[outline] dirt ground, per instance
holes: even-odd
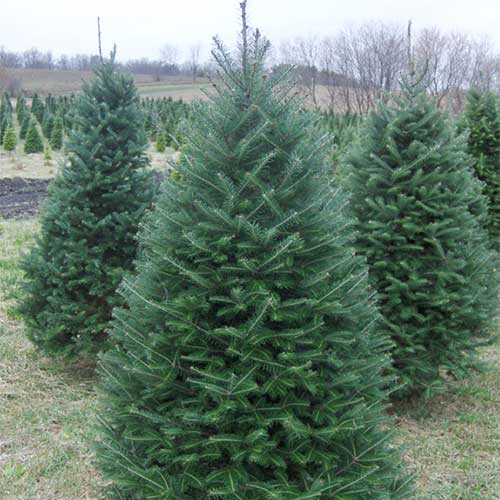
[[[47,189],[51,179],[40,179],[16,177],[14,178],[0,178],[0,219],[29,219],[38,214],[47,196]],[[165,177],[167,171],[160,171],[156,170],[154,173],[156,180],[155,185],[158,187]]]
[[[28,218],[37,214],[40,206],[46,196],[49,179],[34,179],[17,177],[15,178],[0,178],[0,217],[5,218]]]
[[[52,152],[53,160],[47,165],[43,159],[43,154],[24,154],[20,149],[13,155],[0,150],[0,219],[26,219],[38,214],[40,207],[47,195],[47,188],[50,181],[59,170],[64,160],[63,154],[59,152]],[[165,153],[158,153],[152,143],[147,151],[151,169],[155,171],[159,182],[163,179],[166,173],[170,170],[177,160],[179,153],[169,147]]]

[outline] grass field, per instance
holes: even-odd
[[[140,97],[150,97],[154,98],[165,97],[171,97],[174,99],[182,99],[186,101],[190,101],[194,99],[205,99],[206,97],[203,91],[211,88],[211,85],[205,82],[201,82],[196,84],[188,83],[163,83],[148,85],[140,85],[138,86]]]
[[[90,369],[82,366],[65,366],[40,356],[25,336],[22,322],[14,311],[15,297],[19,296],[21,275],[18,264],[20,255],[27,249],[37,228],[37,221],[0,221],[0,499],[56,500],[99,499],[102,481],[92,465],[92,453],[89,444],[93,438],[92,424],[96,402],[94,387],[96,381]],[[396,408],[398,439],[406,447],[405,458],[410,467],[417,472],[418,493],[414,500],[500,500],[500,346],[484,349],[483,358],[491,362],[491,370],[470,379],[450,384],[449,392],[426,402],[418,401]]]
[[[57,95],[76,93],[80,91],[84,80],[92,79],[93,75],[92,71],[87,71],[32,69],[4,69],[8,76],[19,82],[19,86],[28,96],[32,96],[35,92],[43,96],[48,94]],[[193,83],[184,77],[162,77],[161,81],[155,81],[152,75],[134,75],[134,79],[142,97],[170,97],[177,99],[191,100],[195,98],[203,98],[205,94],[200,90],[208,86],[206,79],[200,79],[199,82]]]

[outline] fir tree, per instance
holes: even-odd
[[[331,152],[332,164],[336,167],[341,160],[342,156],[346,151],[355,138],[362,119],[359,115],[348,113],[340,114],[330,111],[321,114],[322,118],[322,124],[327,131],[332,135],[333,141],[333,146]]]
[[[6,130],[12,126],[12,115],[8,112],[6,112],[3,116],[2,120],[0,122],[0,143],[3,143],[4,133],[5,135]]]
[[[20,139],[24,140],[26,137],[31,121],[31,115],[29,111],[25,111],[27,112],[23,115],[23,118],[21,124],[19,133]]]
[[[52,161],[51,149],[50,148],[49,144],[46,144],[44,148],[44,164],[46,165],[50,165]]]
[[[63,119],[59,114],[55,120],[50,139],[50,145],[53,150],[60,150],[62,146],[63,142]]]
[[[4,135],[3,140],[3,148],[7,151],[14,151],[16,148],[17,143],[16,134],[14,129],[11,125],[10,127],[8,127]]]
[[[21,124],[24,118],[24,116],[27,111],[26,103],[25,98],[21,95],[17,98],[16,105],[16,113],[19,125],[20,124]]]
[[[467,372],[477,346],[489,340],[493,317],[497,314],[497,273],[486,233],[482,228],[486,214],[486,201],[481,193],[481,186],[472,173],[463,137],[454,135],[454,130],[446,118],[417,86],[404,83],[396,105],[381,104],[361,132],[360,139],[350,152],[342,176],[352,195],[351,204],[358,221],[357,251],[367,258],[372,283],[379,293],[380,308],[386,329],[394,342],[393,365],[404,388],[398,393],[402,397],[414,392],[431,392],[442,388],[441,370],[461,375]]]
[[[32,100],[31,107],[31,112],[37,119],[39,123],[40,124],[41,124],[43,120],[44,110],[44,105],[37,93],[35,93]]]
[[[13,107],[10,98],[9,94],[6,92],[5,91],[2,97],[2,106],[4,106],[8,113],[11,114],[13,113]]]
[[[125,273],[131,269],[136,253],[135,235],[140,221],[152,198],[152,178],[147,171],[146,142],[142,125],[143,118],[138,105],[138,95],[131,76],[116,73],[113,52],[111,62],[105,62],[96,69],[94,81],[83,86],[83,94],[77,103],[76,126],[69,136],[66,146],[67,159],[60,175],[52,182],[49,198],[41,219],[41,235],[24,265],[26,276],[26,296],[21,308],[27,323],[29,336],[45,353],[73,358],[78,355],[89,356],[106,347],[107,329],[113,306],[120,302],[114,291]]]
[[[153,116],[151,111],[146,110],[145,113],[145,118],[144,127],[147,134],[150,135],[151,132],[153,128]]]
[[[48,107],[47,107],[44,113],[42,124],[41,123],[42,130],[44,137],[50,140],[52,132],[54,125],[54,117],[52,113],[50,112]]]
[[[164,131],[160,129],[157,133],[156,140],[156,150],[161,153],[165,152],[166,146],[166,138],[165,133]]]
[[[29,126],[26,135],[24,146],[24,152],[28,154],[34,153],[38,153],[43,152],[44,148],[43,141],[38,129],[36,120],[33,118],[31,118]]]
[[[45,109],[52,115],[56,113],[57,109],[57,102],[55,98],[49,93],[47,97],[45,99]]]
[[[484,192],[488,199],[489,203],[487,228],[491,239],[497,251],[500,250],[500,106],[498,97],[492,91],[483,94],[476,90],[472,90],[469,94],[461,127],[469,129],[468,142],[468,150],[475,160],[474,166],[477,177],[484,182]]]
[[[10,98],[7,93],[3,93],[2,97],[0,100],[0,123],[7,121],[5,120],[11,121],[13,110],[12,105],[10,101]]]
[[[207,105],[197,104],[180,168],[181,182],[167,180],[157,208],[141,235],[142,248],[137,275],[121,287],[127,305],[115,311],[113,338],[116,345],[103,359],[102,438],[98,446],[98,462],[118,498],[163,498],[196,499],[212,497],[244,500],[318,498],[372,500],[409,499],[405,483],[399,476],[398,452],[389,444],[388,415],[384,412],[387,382],[380,373],[387,366],[386,341],[375,326],[377,315],[368,287],[364,260],[353,254],[351,222],[344,213],[344,196],[330,182],[320,133],[292,96],[292,86],[264,76],[264,58],[268,45],[257,34],[250,39],[244,24],[240,58],[235,61],[218,42],[214,55],[225,78]]]

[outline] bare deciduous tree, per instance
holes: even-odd
[[[335,36],[323,38],[320,42],[314,37],[296,39],[282,43],[279,62],[296,67],[299,84],[307,90],[314,104],[319,104],[318,94],[322,96],[330,109],[364,113],[372,109],[378,99],[385,99],[393,92],[398,90],[398,83],[402,75],[408,72],[408,44],[404,26],[387,23],[375,22],[344,29]],[[494,49],[491,41],[486,38],[476,38],[461,32],[443,33],[436,28],[422,30],[417,34],[413,55],[417,78],[421,77],[429,93],[435,97],[438,105],[456,111],[462,108],[466,91],[470,87],[500,90],[500,56]]]
[[[179,50],[177,46],[167,43],[160,49],[160,54],[162,63],[169,66],[176,66],[178,62],[179,54]]]
[[[495,51],[491,39],[485,37],[481,37],[472,41],[472,55],[470,79],[468,83],[469,87],[477,88],[483,91],[500,91],[500,56]]]
[[[470,80],[473,63],[473,42],[467,34],[457,32],[443,33],[437,28],[423,29],[418,36],[415,50],[417,68],[423,75],[423,81],[429,93],[435,97],[438,106],[453,109],[461,108],[464,92]]]
[[[52,53],[48,51],[44,53],[34,47],[23,52],[23,65],[25,68],[36,69],[53,69],[54,65]]]
[[[337,99],[341,82],[340,76],[336,73],[337,65],[334,39],[331,37],[325,37],[321,42],[319,49],[319,55],[320,65],[323,77],[321,82],[325,87],[328,100],[328,108],[332,111],[336,110]]]
[[[199,42],[190,47],[190,52],[189,64],[193,83],[196,82],[197,77],[200,63],[201,47],[201,43]]]
[[[398,80],[406,65],[406,48],[404,31],[402,27],[398,25],[382,23],[369,23],[356,28],[351,27],[340,32],[334,39],[332,48],[336,62],[335,69],[337,73],[344,76],[344,83],[341,88],[347,110],[364,113],[373,107],[376,99],[383,98],[396,87]]]
[[[295,65],[299,81],[298,83],[305,87],[311,98],[314,105],[318,105],[317,95],[318,67],[320,55],[320,45],[317,36],[310,36],[306,38],[298,37],[290,41],[283,42],[281,48],[281,59],[286,64],[291,64]]]
[[[0,48],[0,67],[13,68],[21,68],[23,64],[22,56],[18,53],[6,50],[2,45]]]

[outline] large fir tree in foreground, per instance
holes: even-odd
[[[327,163],[310,114],[301,113],[298,103],[287,95],[292,87],[264,75],[263,65],[268,46],[257,34],[250,38],[244,25],[239,59],[233,60],[217,41],[214,53],[222,80],[207,105],[196,105],[179,171],[182,181],[167,181],[155,210],[142,235],[142,249],[136,277],[121,286],[127,306],[115,310],[113,337],[115,346],[102,359],[101,439],[97,450],[98,464],[118,498],[137,499],[156,498],[197,499],[211,497],[234,499],[323,499],[364,500],[409,498],[405,480],[400,477],[398,451],[391,445],[385,410],[388,382],[380,373],[388,364],[386,339],[380,336],[376,325],[378,317],[367,282],[365,262],[353,254],[351,221],[344,215],[345,197],[329,182]]]
[[[403,84],[401,96],[394,105],[381,104],[362,130],[359,142],[351,150],[342,176],[352,194],[351,204],[358,221],[357,251],[367,257],[372,285],[378,290],[380,306],[386,328],[394,342],[393,365],[402,383],[407,384],[399,395],[438,389],[443,371],[462,375],[467,370],[476,348],[491,337],[492,319],[497,313],[497,275],[494,254],[490,249],[487,234],[482,228],[486,218],[486,201],[482,195],[480,183],[473,176],[463,137],[454,135],[454,129],[417,85]]]
[[[67,161],[50,187],[48,201],[41,218],[41,233],[35,246],[24,262],[26,278],[26,292],[21,308],[27,323],[29,337],[47,353],[72,357],[81,354],[91,355],[105,346],[107,328],[113,306],[119,303],[115,291],[125,272],[131,269],[136,253],[135,235],[144,212],[151,202],[152,190],[151,177],[145,170],[147,163],[145,149],[147,144],[142,125],[143,120],[139,107],[138,95],[132,77],[116,73],[113,53],[111,61],[102,63],[96,70],[95,80],[84,85],[83,94],[77,103],[76,124],[67,141]]]
[[[477,90],[471,90],[468,95],[465,111],[461,126],[469,130],[468,141],[468,150],[475,160],[474,167],[477,177],[484,182],[484,192],[488,199],[489,205],[487,227],[492,241],[496,249],[500,251],[500,102],[497,96],[491,92],[482,93]]]

